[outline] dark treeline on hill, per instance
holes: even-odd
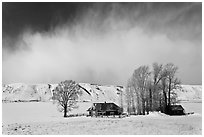
[[[176,103],[176,93],[174,93],[174,89],[179,88],[181,83],[176,76],[176,74],[178,69],[179,68],[174,65],[175,64],[169,63],[165,65],[156,63],[153,63],[152,68],[152,70],[150,70],[149,66],[140,66],[139,68],[135,69],[131,77],[128,81],[126,91],[126,99],[128,108],[127,109],[128,113],[131,114],[142,115],[149,114],[150,111],[160,111],[164,113],[168,114],[170,106],[171,105]]]

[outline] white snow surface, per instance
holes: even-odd
[[[202,135],[202,86],[188,85],[182,85],[182,90],[177,90],[178,98],[182,101],[180,102],[187,112],[194,112],[194,115],[180,116],[169,116],[159,112],[152,112],[148,115],[127,117],[123,118],[106,117],[102,118],[88,117],[83,116],[79,117],[75,117],[63,118],[63,113],[57,110],[57,105],[52,103],[51,96],[52,98],[52,91],[58,84],[51,84],[50,90],[48,84],[30,84],[16,83],[14,84],[3,85],[2,100],[3,100],[2,107],[2,134],[30,134],[39,135],[43,134],[56,135],[71,134],[86,135],[90,134],[95,135],[103,135],[107,134],[112,135],[132,135],[136,134],[143,135],[145,134],[150,135],[168,135],[166,134],[175,135],[182,134],[187,135],[191,134],[198,135],[196,134]],[[82,88],[82,94],[79,98],[78,103],[78,108],[73,110],[68,114],[87,114],[87,109],[91,106],[93,102],[113,102],[120,105],[120,93],[125,91],[125,88],[118,86],[107,86],[85,83],[79,83]],[[40,102],[29,102],[36,100]],[[26,102],[17,102],[19,101],[28,101]],[[7,103],[12,102],[14,103]]]
[[[168,116],[170,116],[160,112],[150,112],[147,116],[151,117],[155,117],[166,116],[164,117]]]
[[[19,135],[24,134],[35,135],[64,135],[68,134],[73,135],[120,135],[179,135],[202,135],[202,114],[196,114],[185,116],[167,116],[164,114],[157,112],[153,112],[148,115],[132,116],[123,118],[113,117],[102,117],[84,117],[86,116],[77,117],[63,118],[63,114],[57,111],[56,106],[49,102],[22,102],[18,103],[3,103],[3,113],[2,134],[9,134]]]

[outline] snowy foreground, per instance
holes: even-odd
[[[49,102],[45,103],[41,102],[32,102],[28,103],[2,103],[2,134],[33,134],[37,135],[42,134],[80,134],[102,134],[100,135],[109,134],[119,135],[135,134],[139,134],[141,135],[146,134],[151,135],[160,134],[164,135],[171,134],[171,135],[176,134],[197,134],[202,135],[202,118],[201,103],[193,103],[189,104],[185,103],[186,106],[192,106],[186,109],[190,111],[191,108],[199,108],[196,110],[194,110],[195,114],[186,116],[170,116],[156,112],[150,114],[145,116],[133,116],[124,118],[112,117],[97,118],[93,117],[93,118],[84,116],[80,117],[64,118],[62,116],[63,114],[57,111],[56,106]],[[91,104],[82,104],[86,106]],[[80,113],[76,109],[75,112]]]

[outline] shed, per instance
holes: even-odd
[[[181,106],[183,105],[170,105],[172,106],[168,106],[168,114],[171,115],[185,115],[185,111],[183,107]]]

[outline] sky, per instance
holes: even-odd
[[[143,65],[148,65],[151,69],[154,62],[165,64],[172,63],[179,67],[177,77],[181,80],[182,84],[202,84],[202,3],[195,2],[195,3],[137,3],[68,3],[20,3],[2,2],[2,82],[6,84],[9,83],[58,83],[65,80],[71,79],[80,82],[94,83],[108,85],[126,85],[128,79],[136,68]]]

